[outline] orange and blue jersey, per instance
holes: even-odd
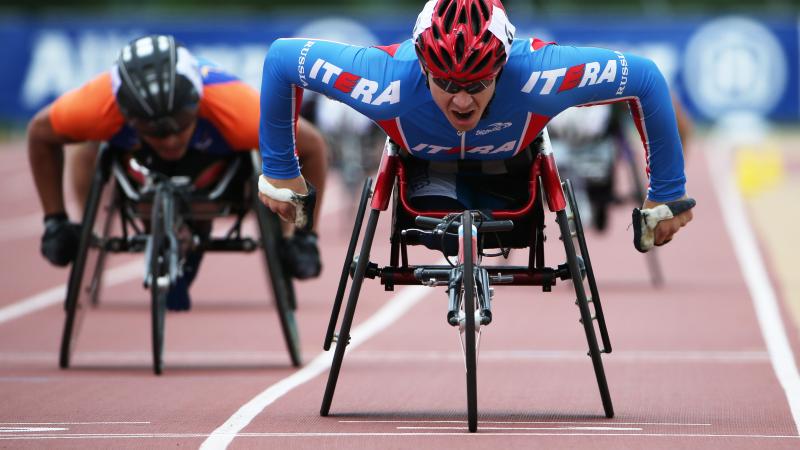
[[[197,125],[189,143],[189,151],[200,151],[222,155],[237,151],[248,151],[258,147],[258,132],[259,100],[258,93],[238,78],[207,60],[198,58],[203,84],[203,90],[199,104]],[[77,142],[88,141],[108,141],[113,147],[127,150],[135,150],[142,146],[139,136],[126,122],[116,103],[113,89],[111,71],[99,75],[82,86],[63,95],[53,102],[50,112],[50,122],[55,132]]]
[[[303,89],[310,89],[347,104],[377,123],[394,141],[416,157],[433,160],[478,159],[509,159],[529,145],[553,117],[569,107],[614,102],[628,102],[646,151],[650,182],[649,199],[656,201],[674,200],[685,195],[683,154],[670,94],[663,76],[652,61],[633,55],[597,48],[550,45],[536,39],[513,41],[508,61],[497,81],[495,95],[475,129],[462,133],[457,132],[434,102],[419,64],[412,40],[386,47],[363,47],[312,39],[278,39],[271,47],[264,64],[261,95],[260,149],[266,175],[275,178],[292,178],[300,173],[294,157],[297,113]]]

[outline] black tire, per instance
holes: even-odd
[[[296,304],[294,287],[290,276],[284,268],[280,255],[281,240],[283,240],[279,217],[265,206],[261,202],[256,194],[253,194],[253,206],[257,219],[262,247],[269,279],[279,317],[282,332],[293,367],[299,367],[302,363],[299,334],[292,305]],[[257,178],[253,177],[253,193],[258,192],[257,185]]]
[[[100,294],[102,290],[103,277],[108,250],[104,247],[99,249],[99,254],[94,269],[89,290],[89,296],[90,302],[93,307],[99,306],[100,300]],[[111,228],[113,224],[115,215],[119,209],[119,192],[116,188],[116,184],[112,183],[112,187],[108,197],[109,201],[108,206],[99,211],[98,218],[103,221],[103,226],[101,232],[101,242],[106,240],[109,237]]]
[[[86,279],[87,267],[95,267],[100,255],[100,250],[96,245],[94,238],[94,228],[107,177],[99,168],[103,166],[99,164],[93,177],[82,221],[80,241],[77,256],[71,267],[64,307],[65,311],[65,319],[59,355],[59,366],[63,369],[69,368],[71,356],[84,313],[89,300],[85,298],[90,281]],[[109,157],[106,151],[101,151],[99,159]]]
[[[338,286],[332,309],[331,315],[323,344],[323,350],[328,351],[333,341],[334,335],[340,312],[355,253],[365,213],[367,208],[371,190],[372,180],[369,176],[364,182],[360,199],[357,207],[355,220],[353,229],[342,269]]]
[[[159,286],[159,278],[164,277],[169,280],[168,255],[170,249],[166,238],[165,221],[165,200],[163,191],[157,190],[151,212],[150,259],[148,263],[150,281],[151,303],[151,323],[153,370],[156,375],[161,375],[163,371],[163,356],[166,307],[166,297],[170,286]]]
[[[568,202],[568,206],[572,211],[574,219],[574,230],[578,243],[578,248],[579,254],[583,262],[583,270],[590,289],[590,297],[594,308],[603,345],[603,349],[605,353],[611,353],[612,349],[606,325],[601,301],[585,236],[583,229],[583,225],[572,186],[569,180],[565,180],[562,184]]]
[[[464,349],[466,373],[467,401],[468,428],[470,432],[476,432],[478,420],[477,415],[477,373],[475,323],[476,295],[474,273],[475,262],[473,256],[472,227],[472,217],[470,211],[465,211],[462,216],[463,236],[463,256],[462,266],[463,274],[462,278],[463,288],[462,306],[465,314],[464,339]]]
[[[639,170],[632,155],[628,155],[626,159],[630,170],[631,177],[631,181],[634,187],[632,195],[637,208],[641,206],[646,197],[645,186],[641,178]],[[652,248],[645,256],[647,260],[648,268],[650,274],[651,284],[655,287],[661,287],[664,283],[664,277],[656,249]]]
[[[610,418],[614,416],[613,408],[603,366],[599,347],[588,301],[583,284],[582,270],[572,238],[566,210],[561,210],[556,212],[567,260],[577,299],[576,299],[589,348],[589,355],[592,362],[606,417]]]

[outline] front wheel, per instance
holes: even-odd
[[[462,343],[464,352],[466,375],[468,427],[470,432],[476,432],[478,420],[477,415],[477,376],[476,325],[475,320],[476,302],[474,248],[472,218],[470,210],[463,213],[461,230],[462,292],[462,300],[461,305],[464,321],[462,332]]]
[[[158,191],[155,196],[151,214],[151,233],[149,247],[149,257],[148,265],[151,299],[151,322],[153,369],[156,375],[162,374],[163,368],[163,356],[166,303],[166,297],[170,287],[169,274],[169,262],[168,258],[169,246],[167,241],[164,220],[165,213],[163,191]]]

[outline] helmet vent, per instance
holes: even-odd
[[[465,46],[465,39],[463,33],[458,33],[455,44],[455,57],[458,62],[462,61],[464,56]]]
[[[490,17],[490,12],[486,0],[480,0],[478,3],[480,7],[482,16],[484,21],[488,21]]]
[[[441,53],[443,63],[446,68],[445,71],[449,71],[453,66],[453,61],[447,51],[443,49]]]
[[[452,30],[455,18],[457,7],[457,3],[454,1],[452,1],[446,11],[444,18],[443,26],[445,31]]]
[[[483,44],[488,44],[493,36],[490,30],[487,29],[483,34],[481,38],[481,42],[485,43]]]
[[[460,11],[457,23],[466,25],[467,23],[466,11],[463,7]]]
[[[488,64],[492,58],[492,57],[491,53],[487,53],[475,66],[474,71],[477,72],[481,71],[488,66]]]
[[[436,55],[433,51],[428,51],[429,59],[437,66],[438,70],[443,71],[447,71],[447,69],[441,61]]]
[[[446,0],[442,0],[439,5],[439,7],[436,13],[438,17],[443,17],[445,13],[445,10],[450,3],[450,1]]]
[[[476,51],[472,51],[464,64],[465,68],[470,69],[471,69],[475,62],[478,58],[480,53]]]
[[[475,3],[472,3],[470,9],[471,26],[473,35],[478,35],[480,32],[481,25],[483,21],[479,14],[478,8]]]

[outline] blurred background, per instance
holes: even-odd
[[[77,86],[111,65],[119,48],[133,37],[150,32],[173,33],[195,52],[224,66],[257,88],[259,84],[261,64],[271,41],[279,37],[302,35],[329,38],[365,44],[388,44],[407,39],[423,0],[342,0],[336,1],[310,0],[157,0],[84,0],[80,1],[34,0],[1,0],[0,5],[0,41],[3,51],[3,69],[0,73],[0,123],[6,132],[19,131],[36,110],[67,90]],[[611,0],[600,2],[574,0],[508,0],[504,1],[520,37],[532,36],[566,45],[596,45],[643,54],[655,60],[691,116],[700,124],[712,122],[731,112],[749,112],[780,124],[795,124],[800,118],[798,0]]]

